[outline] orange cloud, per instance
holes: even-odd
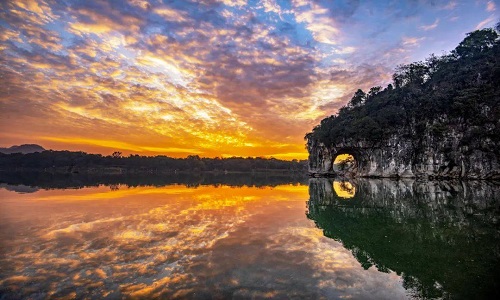
[[[119,2],[97,1],[70,2],[25,0],[6,2],[0,6],[0,72],[2,79],[0,90],[1,128],[0,139],[3,144],[34,142],[57,149],[78,149],[108,154],[112,150],[133,153],[185,156],[191,152],[205,156],[272,156],[289,159],[307,157],[302,136],[324,117],[333,114],[350,99],[354,90],[389,83],[393,66],[409,61],[416,48],[423,50],[434,39],[418,37],[420,29],[439,31],[438,22],[445,16],[436,16],[436,23],[420,27],[411,25],[413,33],[401,32],[392,36],[394,43],[389,45],[376,35],[384,35],[384,29],[362,26],[355,17],[344,23],[347,18],[356,14],[357,4],[347,5],[348,11],[336,8],[334,2],[293,0],[287,8],[272,0],[262,0],[253,8],[242,1],[210,0],[175,2],[164,4],[141,0],[131,0]],[[392,6],[384,7],[391,19],[382,23],[398,27],[402,23],[390,14]],[[484,18],[479,27],[492,23],[491,18]],[[379,7],[365,7],[357,11],[370,11]],[[366,15],[368,19],[385,14]]]

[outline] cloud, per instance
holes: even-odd
[[[338,43],[340,32],[335,20],[331,16],[328,9],[314,2],[309,3],[308,9],[304,8],[305,4],[303,2],[293,1],[295,6],[293,12],[298,23],[304,23],[306,28],[310,31],[313,37],[317,42],[334,45]]]
[[[16,17],[22,16],[26,21],[34,23],[39,25],[43,25],[55,20],[57,17],[53,12],[51,7],[46,1],[24,0],[19,0],[21,1],[9,2],[5,4],[8,8],[9,12],[6,17],[11,20]]]
[[[405,46],[419,46],[421,41],[422,41],[426,38],[424,37],[419,37],[421,38],[413,37],[403,37],[402,40],[402,44]]]
[[[124,142],[113,140],[107,140],[95,139],[72,137],[52,137],[40,137],[41,140],[48,141],[58,142],[66,144],[87,145],[94,145],[111,149],[122,149],[132,151],[138,153],[146,152],[161,153],[181,153],[196,154],[203,153],[197,149],[182,148],[168,147],[157,147],[140,145],[136,145]]]
[[[477,24],[475,28],[477,30],[481,29],[494,23],[496,19],[494,15],[491,16]]]
[[[119,32],[126,35],[139,33],[140,29],[144,24],[144,20],[137,16],[123,11],[107,2],[92,2],[74,6],[69,9],[76,21],[69,23],[69,31],[78,35],[87,34],[103,34],[113,32]]]
[[[339,242],[324,236],[323,232],[304,216],[304,199],[308,199],[308,188],[303,185],[281,185],[274,187],[235,187],[202,185],[195,188],[176,185],[159,187],[119,186],[111,191],[109,186],[64,190],[46,190],[28,194],[18,194],[1,190],[13,201],[4,201],[2,213],[21,216],[15,224],[4,220],[2,225],[12,230],[12,238],[3,261],[2,285],[10,297],[29,298],[33,290],[43,290],[55,297],[84,297],[88,290],[73,287],[91,287],[93,295],[103,298],[114,293],[120,297],[169,298],[224,292],[249,298],[264,298],[272,295],[278,298],[313,298],[319,294],[332,297],[397,299],[405,297],[406,293],[399,276],[393,272],[383,273],[374,268],[363,269],[354,255]],[[31,209],[19,211],[19,202],[28,203]],[[40,218],[40,212],[50,211],[50,218]],[[264,287],[253,288],[258,280],[266,283]],[[31,245],[44,245],[44,252]],[[233,253],[232,259],[228,259],[227,253]],[[208,276],[217,280],[207,281]]]
[[[218,0],[219,2],[224,4],[225,5],[232,7],[239,7],[247,5],[247,2],[244,0]]]
[[[488,12],[492,12],[496,10],[496,6],[494,2],[493,1],[489,1],[487,2],[486,11]]]
[[[105,141],[123,142],[115,145],[127,153],[158,154],[153,149],[164,149],[168,155],[186,156],[180,149],[187,149],[205,156],[238,155],[291,157],[297,153],[307,156],[303,144],[303,136],[322,118],[336,112],[351,96],[356,89],[385,84],[390,81],[393,68],[398,64],[408,62],[418,52],[432,53],[438,43],[428,36],[425,44],[418,31],[436,28],[441,18],[449,18],[449,13],[438,9],[448,2],[430,1],[404,3],[396,2],[376,4],[357,1],[334,2],[293,0],[289,3],[272,0],[263,0],[251,7],[244,1],[207,0],[199,1],[157,1],[129,0],[118,3],[111,1],[27,1],[5,1],[0,3],[0,75],[2,79],[0,102],[2,113],[0,139],[22,143],[27,139],[46,142],[55,147],[108,152]],[[436,23],[420,27],[416,25],[421,15],[435,13]],[[485,26],[494,21],[490,17],[484,21]],[[460,9],[453,12],[459,18]],[[447,23],[439,25],[446,29]]]
[[[274,0],[260,0],[260,4],[261,4],[265,12],[272,12],[277,14],[281,16],[282,12],[280,5]]]
[[[457,2],[455,1],[451,1],[444,6],[443,7],[444,10],[454,10],[456,8],[457,4]]]
[[[150,3],[150,1],[144,0],[128,0],[129,4],[135,7],[138,7],[144,10],[149,10],[151,6]]]
[[[429,25],[425,25],[418,27],[422,30],[427,31],[435,29],[439,24],[439,19],[436,19],[435,22]]]
[[[166,6],[160,6],[162,7],[157,7],[153,9],[153,12],[158,15],[164,18],[168,21],[175,22],[185,22],[188,20],[187,15],[187,13],[183,12],[170,8]]]
[[[356,50],[356,48],[351,46],[345,46],[347,47],[340,48],[333,50],[334,53],[339,54],[350,54],[355,52]]]

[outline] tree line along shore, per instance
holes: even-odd
[[[91,154],[83,152],[46,150],[41,152],[27,153],[16,153],[6,154],[0,153],[0,171],[40,171],[56,173],[85,173],[108,174],[139,173],[173,173],[196,172],[228,173],[253,172],[280,173],[307,172],[307,160],[293,160],[289,161],[272,158],[233,157],[225,158],[203,158],[196,155],[190,155],[185,158],[174,158],[162,155],[158,156],[144,156],[136,155],[122,156],[119,151],[107,156],[99,154]]]

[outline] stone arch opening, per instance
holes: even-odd
[[[334,156],[333,161],[332,168],[335,174],[341,175],[345,175],[354,174],[358,164],[356,157],[353,152],[341,151],[340,151]]]

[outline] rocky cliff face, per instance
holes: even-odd
[[[493,179],[500,179],[500,158],[497,144],[490,139],[486,139],[469,143],[464,141],[470,138],[476,128],[467,129],[450,127],[446,129],[446,134],[436,135],[431,131],[433,126],[429,125],[422,135],[418,136],[413,128],[409,127],[380,141],[375,142],[357,139],[346,139],[341,142],[328,146],[313,138],[309,138],[307,144],[309,155],[309,172],[311,176],[318,177],[335,175],[333,163],[337,155],[346,153],[353,155],[356,161],[355,167],[351,169],[349,174],[354,177],[393,177],[446,178]]]

